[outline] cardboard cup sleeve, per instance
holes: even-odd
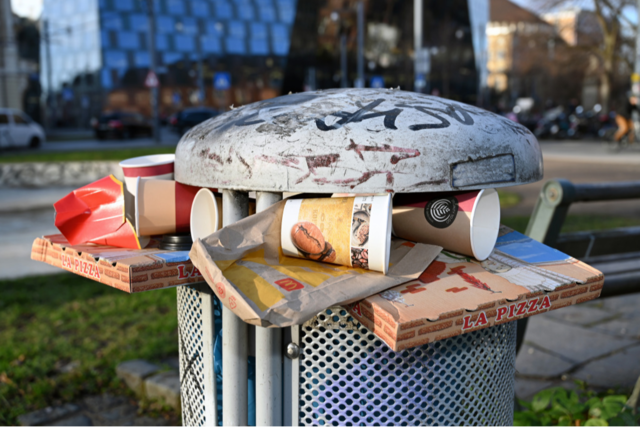
[[[408,193],[396,195],[394,199],[393,216],[393,233],[401,238],[417,242],[441,246],[447,250],[474,257],[481,261],[487,259],[493,250],[497,240],[500,223],[500,207],[498,193],[493,189],[483,189],[485,190],[455,193],[426,193],[414,194]]]
[[[145,179],[138,177],[136,183],[135,216],[136,230],[137,236],[147,236],[185,232],[190,232],[190,219],[192,202],[200,188],[186,185],[170,180],[163,180]]]
[[[391,238],[391,195],[376,196],[287,200],[283,212],[281,231],[281,241],[283,253],[289,256],[382,272],[386,274],[388,270]]]
[[[195,197],[191,208],[190,219],[190,230],[192,239],[194,242],[198,239],[203,239],[216,231],[222,227],[222,198],[220,194],[215,193],[209,189],[204,188],[199,190]]]

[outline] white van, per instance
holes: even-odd
[[[42,127],[21,111],[7,108],[0,108],[0,148],[17,147],[28,147],[35,148],[39,147],[41,143],[45,141],[45,133]]]

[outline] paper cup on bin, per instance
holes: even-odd
[[[216,231],[222,227],[222,197],[216,197],[216,194],[209,189],[203,188],[196,194],[191,208],[190,219],[191,219],[190,226],[191,237],[194,242],[198,239],[203,239]]]
[[[192,202],[200,188],[181,184],[171,180],[144,179],[139,176],[136,181],[136,199],[135,203],[136,233],[140,236],[146,236],[185,232],[190,232],[190,218]]]
[[[454,193],[442,193],[398,194],[394,197],[393,218],[393,233],[403,239],[442,246],[444,249],[466,255],[472,256],[481,261],[489,257],[496,244],[500,223],[500,211],[499,196],[493,188],[477,191]]]
[[[174,168],[175,154],[159,154],[157,155],[151,155],[132,158],[119,162],[122,167],[127,190],[136,197],[136,182],[138,177],[145,179],[170,180],[174,180]]]
[[[378,196],[287,200],[283,213],[281,232],[282,251],[285,255],[365,269],[386,273],[388,269],[391,237],[391,195]]]

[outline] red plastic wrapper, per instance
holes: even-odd
[[[141,245],[133,226],[125,216],[124,189],[122,182],[111,175],[73,191],[53,205],[56,212],[55,225],[71,244],[92,243],[134,249],[141,249]]]

